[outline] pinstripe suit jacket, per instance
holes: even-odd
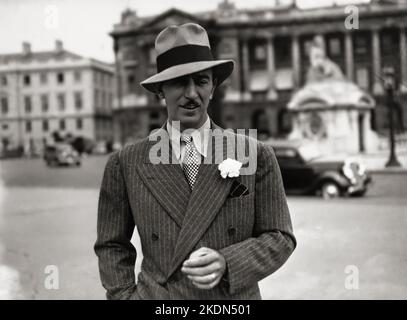
[[[201,164],[193,191],[189,187],[179,163],[167,164],[152,164],[150,150],[157,143],[150,137],[127,147],[113,154],[107,162],[100,191],[96,242],[94,248],[99,260],[100,277],[109,299],[261,299],[258,281],[271,274],[283,265],[296,246],[279,167],[272,148],[253,139],[229,133],[238,138],[238,143],[255,144],[255,159],[258,166],[253,174],[223,179],[220,175],[217,164]],[[187,259],[190,253],[203,246],[217,250],[226,258],[227,272],[224,279],[213,290],[196,289],[180,270],[183,261]],[[136,224],[139,233],[144,257],[136,285],[134,269],[137,252],[130,241]],[[230,190],[234,179],[248,188],[249,194],[230,198]],[[168,133],[161,127],[161,138],[168,141]],[[172,154],[171,147],[160,152]],[[214,144],[207,150],[215,154]],[[223,155],[227,156],[224,148]]]

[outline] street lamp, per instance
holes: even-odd
[[[395,149],[394,123],[393,111],[395,106],[394,91],[396,84],[395,78],[394,69],[390,67],[383,68],[383,85],[386,92],[386,104],[388,109],[388,113],[390,134],[390,152],[389,159],[385,166],[388,167],[402,167],[396,156]]]

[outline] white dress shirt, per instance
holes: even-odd
[[[206,121],[200,128],[196,129],[192,129],[192,132],[190,131],[192,138],[192,140],[197,150],[203,157],[207,157],[207,152],[210,133],[211,123],[209,116],[208,116]],[[181,132],[175,127],[171,125],[169,121],[167,121],[167,129],[171,141],[172,147],[173,152],[178,162],[182,164],[185,154],[185,143],[181,141]]]

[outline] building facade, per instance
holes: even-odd
[[[230,1],[224,0],[214,11],[197,14],[190,14],[174,8],[154,17],[139,17],[129,9],[123,12],[121,22],[115,26],[112,32],[116,61],[116,97],[114,105],[114,122],[119,130],[115,139],[124,142],[146,136],[150,131],[163,123],[166,118],[165,106],[157,97],[144,91],[138,83],[156,72],[154,42],[156,36],[166,25],[197,22],[208,30],[212,49],[218,59],[233,59],[237,62],[233,74],[218,90],[218,95],[209,110],[215,121],[227,128],[256,128],[262,137],[284,137],[291,131],[291,118],[286,106],[293,94],[305,84],[310,61],[308,56],[310,47],[316,35],[322,44],[329,59],[338,65],[347,78],[374,96],[377,105],[372,112],[372,127],[379,132],[386,132],[388,125],[387,111],[381,77],[383,67],[393,67],[398,81],[397,89],[400,105],[399,118],[407,122],[407,2],[398,0],[386,1],[374,0],[369,4],[348,7],[340,6],[303,10],[292,4],[254,10],[239,9]]]
[[[23,49],[20,53],[0,55],[0,151],[22,147],[26,154],[40,154],[45,144],[52,139],[53,132],[57,132],[62,137],[69,135],[76,137],[82,137],[96,142],[113,140],[112,107],[114,88],[114,66],[93,59],[85,58],[64,49],[61,41],[56,41],[54,50],[42,52],[32,52],[29,43],[23,43]]]

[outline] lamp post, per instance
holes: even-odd
[[[394,124],[394,120],[393,113],[395,101],[394,100],[394,91],[396,84],[395,78],[394,69],[388,67],[383,69],[383,85],[386,92],[386,102],[388,110],[389,124],[390,134],[389,132],[390,144],[390,153],[389,158],[384,167],[401,167],[401,165],[397,158],[395,151],[395,147]]]

